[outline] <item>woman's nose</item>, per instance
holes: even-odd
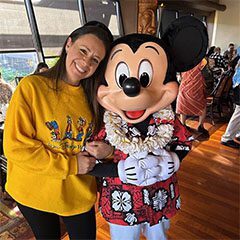
[[[90,66],[91,64],[91,59],[89,57],[85,56],[83,58],[83,62],[85,66]]]

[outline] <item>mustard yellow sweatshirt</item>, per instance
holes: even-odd
[[[22,204],[39,210],[56,213],[63,216],[69,216],[85,212],[91,209],[95,202],[96,198],[96,183],[94,177],[87,175],[77,175],[77,162],[76,153],[82,149],[87,138],[91,135],[92,129],[92,117],[83,89],[80,87],[71,86],[61,81],[61,90],[57,93],[50,87],[51,81],[44,77],[35,75],[23,78],[15,91],[11,100],[7,113],[4,129],[4,152],[7,158],[8,163],[7,170],[7,179],[6,188],[9,194],[18,202]]]

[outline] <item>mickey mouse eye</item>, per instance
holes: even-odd
[[[149,86],[152,80],[153,71],[151,63],[147,60],[143,60],[140,64],[139,69],[139,77],[141,85],[141,86],[145,88],[145,87]]]
[[[130,76],[129,70],[127,64],[123,63],[125,62],[120,62],[116,68],[115,74],[115,78],[117,83],[120,88],[122,88],[122,87],[124,80]]]

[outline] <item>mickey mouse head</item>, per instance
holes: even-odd
[[[151,114],[167,107],[176,99],[178,91],[178,84],[176,78],[176,72],[184,72],[196,66],[205,56],[208,44],[208,37],[206,28],[201,21],[191,16],[185,16],[174,21],[168,28],[161,39],[150,35],[140,34],[129,34],[114,41],[112,50],[109,57],[105,73],[105,83],[99,86],[98,93],[98,100],[104,108],[117,114],[128,123],[138,123],[143,121]]]

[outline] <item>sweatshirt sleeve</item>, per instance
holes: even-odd
[[[45,146],[42,141],[38,140],[36,137],[36,131],[33,118],[34,110],[31,104],[31,92],[25,90],[28,89],[27,84],[20,83],[15,91],[8,108],[4,128],[4,153],[8,161],[29,172],[50,176],[56,178],[65,179],[68,175],[77,174],[77,159],[76,155],[68,155],[62,152],[54,152]],[[41,108],[40,104],[38,107]]]

